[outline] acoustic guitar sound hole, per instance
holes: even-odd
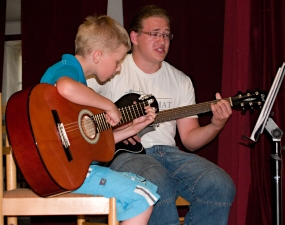
[[[82,119],[82,124],[81,122],[83,130],[86,136],[92,139],[96,136],[96,129],[95,125],[90,117],[85,115]]]
[[[78,117],[78,124],[81,134],[86,141],[91,144],[95,144],[98,142],[100,135],[100,133],[97,133],[96,125],[93,120],[92,117],[93,116],[91,112],[90,111],[86,109],[82,109],[79,114]]]

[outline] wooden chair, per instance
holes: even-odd
[[[188,206],[189,208],[190,203],[186,200],[183,198],[179,196],[178,197],[176,201],[176,206],[179,207],[184,207]],[[181,216],[180,218],[179,216],[180,224],[184,224],[184,217]]]
[[[0,221],[0,225],[4,225],[4,217],[7,217],[7,224],[12,225],[17,225],[17,216],[33,216],[40,215],[44,216],[49,215],[77,215],[77,225],[90,224],[90,223],[85,222],[85,215],[108,215],[108,225],[117,225],[120,223],[116,219],[115,198],[110,198],[98,197],[90,195],[77,194],[71,193],[63,194],[56,197],[49,197],[45,198],[37,196],[32,190],[25,188],[18,188],[16,178],[16,167],[13,159],[12,152],[7,139],[5,126],[3,126],[3,115],[5,112],[5,107],[1,107],[2,111],[0,118],[1,127],[2,127],[0,135],[1,137],[5,136],[5,143],[1,145],[0,150],[1,155],[5,155],[6,159],[6,164],[5,168],[6,172],[6,189],[4,192],[3,163],[3,157],[0,158],[0,212],[1,216]],[[3,98],[0,92],[0,100]]]

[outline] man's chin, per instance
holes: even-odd
[[[164,61],[164,60],[166,56],[167,55],[160,55],[156,57],[156,61],[160,63],[163,61]]]
[[[165,59],[167,54],[164,52],[157,52],[156,56],[155,56],[158,61],[163,61]]]

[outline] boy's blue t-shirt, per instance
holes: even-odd
[[[48,68],[42,77],[40,81],[40,83],[46,83],[54,85],[60,77],[66,76],[69,77],[78,82],[82,83],[87,86],[87,83],[81,65],[77,59],[73,55],[69,54],[66,54],[62,55],[62,60],[60,61]],[[96,165],[99,162],[93,161],[92,164]]]
[[[70,77],[70,78],[74,79],[74,80],[84,84],[87,86],[87,83],[84,75],[83,70],[78,60],[73,55],[69,54],[65,54],[63,55],[62,56],[62,60],[60,61],[48,68],[42,77],[40,81],[40,83],[48,83],[54,85],[57,81],[60,78],[64,76]]]

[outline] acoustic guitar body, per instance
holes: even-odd
[[[112,129],[108,129],[100,133],[95,132],[96,126],[93,122],[91,131],[88,130],[89,122],[89,115],[103,113],[99,109],[83,106],[72,103],[60,96],[55,87],[48,84],[39,84],[32,88],[23,90],[12,95],[8,102],[6,109],[6,117],[7,131],[10,143],[12,147],[15,160],[27,182],[36,193],[41,196],[47,196],[77,189],[83,182],[86,176],[90,163],[94,161],[108,162],[113,158],[115,147]],[[63,125],[62,135],[67,134],[66,139],[61,138],[60,125]],[[63,140],[69,143],[63,144]]]

